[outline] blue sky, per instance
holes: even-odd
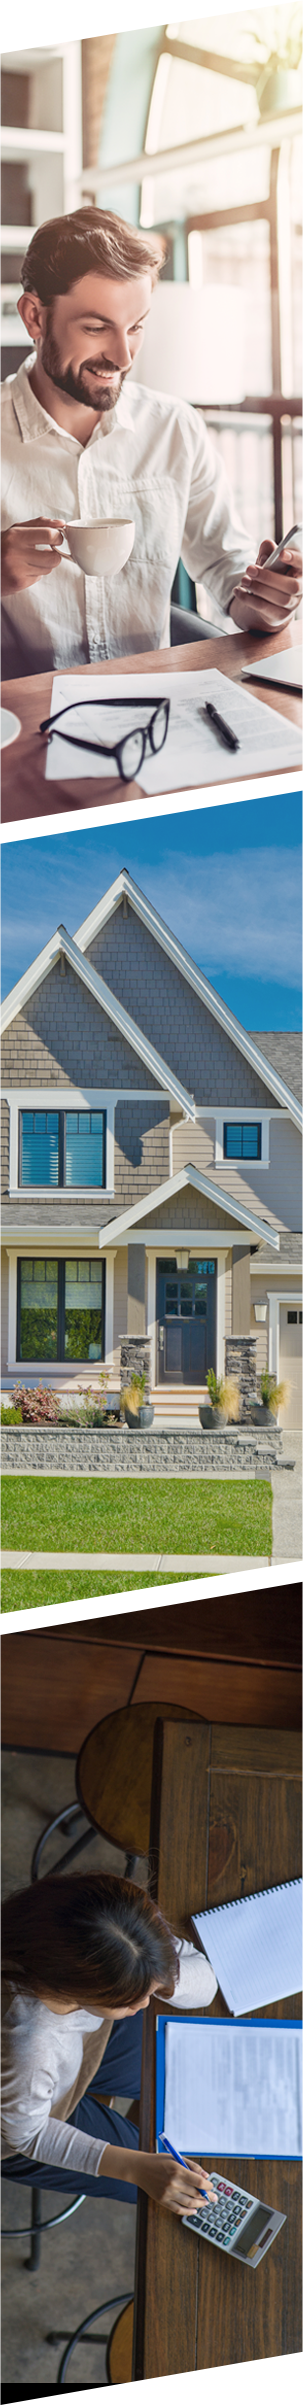
[[[158,816],[120,827],[117,820],[108,828],[75,830],[2,847],[2,995],[7,993],[62,920],[72,934],[124,864],[242,1022],[255,1029],[282,1027],[295,1029],[301,1026],[301,801],[296,794],[208,810]]]

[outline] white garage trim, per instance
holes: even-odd
[[[302,1307],[302,1286],[297,1289],[289,1289],[278,1292],[269,1291],[267,1296],[269,1307],[269,1334],[268,1365],[270,1373],[275,1376],[277,1383],[279,1383],[280,1339],[280,1304],[298,1307]]]

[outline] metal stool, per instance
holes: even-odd
[[[41,2219],[41,2188],[32,2187],[32,2200],[31,2221],[27,2227],[19,2229],[1,2229],[1,2237],[17,2238],[30,2236],[31,2244],[29,2257],[25,2259],[24,2266],[30,2270],[38,2269],[40,2260],[42,2231],[57,2225],[72,2215],[85,2200],[85,2192],[77,2197],[73,2202],[60,2213],[44,2222]],[[4,2175],[4,2168],[2,2164],[2,2176],[10,2177],[9,2173]]]
[[[75,1802],[60,1811],[46,1826],[34,1849],[31,1866],[31,1883],[38,1881],[40,1861],[46,1842],[57,1827],[64,1835],[66,1825],[72,1821],[83,1818],[83,1808],[79,1803]],[[80,1851],[84,1849],[91,1841],[94,1831],[90,1825],[76,1840],[75,1844],[70,1847],[52,1867],[52,1875],[66,1867]]]
[[[106,2345],[106,2377],[109,2385],[130,2381],[132,2372],[133,2300],[132,2291],[125,2294],[108,2299],[90,2315],[81,2321],[73,2335],[66,2344],[61,2358],[56,2385],[56,2391],[62,2391],[65,2384],[65,2375],[76,2345],[82,2343],[95,2344],[98,2340],[99,2333],[88,2339],[86,2334],[91,2330],[92,2324],[99,2320],[104,2313],[111,2311],[116,2307],[123,2307],[111,2333],[104,2332],[100,2333],[101,2343]],[[58,2334],[51,2332],[48,2336],[48,2344],[53,2346],[58,2344]]]

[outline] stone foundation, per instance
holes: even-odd
[[[240,1388],[241,1410],[241,1420],[247,1422],[249,1415],[248,1407],[252,1397],[256,1395],[257,1390],[256,1375],[256,1337],[250,1335],[244,1336],[232,1335],[225,1340],[225,1374],[237,1379]]]
[[[129,1385],[133,1373],[140,1376],[145,1372],[146,1383],[144,1401],[148,1401],[151,1389],[151,1347],[149,1338],[144,1335],[127,1335],[121,1337],[120,1344],[120,1368],[121,1388]]]

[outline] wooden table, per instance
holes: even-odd
[[[2,823],[56,814],[86,807],[114,804],[140,796],[142,790],[136,782],[126,786],[120,780],[72,779],[46,783],[44,774],[46,738],[39,734],[40,722],[50,714],[53,670],[44,674],[6,681],[2,687],[2,704],[16,713],[21,723],[21,737],[2,753]],[[152,653],[89,664],[89,675],[135,674],[144,680],[151,678],[154,670],[177,675],[186,670],[206,672],[214,666],[230,678],[237,680],[245,663],[255,659],[257,650],[262,658],[299,643],[298,626],[295,622],[272,640],[265,636],[234,634]],[[295,725],[302,725],[302,709],[300,696],[253,684],[250,690]],[[218,759],[218,782],[222,782],[222,762]],[[85,676],[88,669],[84,667],[76,673]],[[149,810],[153,800],[149,797]]]
[[[188,1911],[231,1900],[301,1872],[301,1750],[299,1737],[286,1732],[158,1722],[155,1734],[151,1834],[154,1893],[176,1933],[188,1933]],[[134,2331],[133,2379],[155,2377],[300,2351],[301,2253],[300,2235],[301,2165],[270,2161],[220,2159],[220,2170],[286,2214],[286,2221],[265,2260],[251,2276],[246,2265],[225,2260],[222,2254],[192,2236],[176,2221],[141,2195],[138,2201]],[[155,2008],[152,2003],[145,2017],[141,2103],[140,2144],[144,2149],[155,2145]],[[301,1998],[293,1996],[253,2017],[300,2018]],[[219,1990],[209,2010],[216,2016],[227,2012]],[[208,2158],[208,2168],[216,2168],[215,2159]]]
[[[56,1627],[24,1631],[22,1616],[15,1615],[14,1632],[9,1632],[4,1617],[2,1633],[2,1740],[7,1747],[40,1748],[56,1753],[61,1749],[72,1758],[80,1752],[98,1714],[104,1730],[107,1716],[157,1699],[157,1714],[165,1717],[166,1705],[175,1702],[180,1720],[180,1705],[187,1704],[191,1715],[227,1724],[301,1730],[301,1696],[302,1628],[301,1581],[288,1578],[287,1597],[284,1585],[248,1590],[233,1595],[223,1596],[202,1594],[189,1601],[102,1618],[86,1619]]]

